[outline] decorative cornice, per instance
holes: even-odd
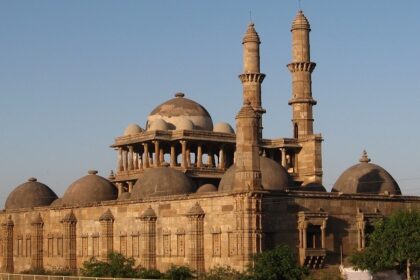
[[[290,100],[289,100],[288,104],[291,105],[297,103],[308,103],[312,105],[316,105],[317,103],[317,101],[312,98],[294,98]]]
[[[249,82],[251,82],[262,83],[266,75],[262,73],[243,73],[238,76],[242,83]]]
[[[288,68],[291,73],[303,71],[312,73],[316,66],[316,63],[314,62],[292,62],[287,65]]]

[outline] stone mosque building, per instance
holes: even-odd
[[[259,37],[253,23],[249,24],[243,39],[243,72],[238,76],[243,86],[242,107],[237,114],[235,128],[226,123],[213,124],[210,114],[203,106],[189,99],[182,93],[156,107],[147,118],[145,128],[131,123],[110,147],[116,150],[117,164],[115,171],[105,178],[93,171],[72,183],[60,198],[46,185],[32,177],[11,192],[0,215],[1,228],[0,243],[0,266],[2,271],[11,272],[41,268],[66,268],[76,272],[86,260],[94,257],[105,260],[108,252],[113,250],[135,259],[137,264],[147,268],[167,269],[171,264],[186,265],[198,271],[204,271],[215,265],[229,265],[241,271],[250,261],[253,255],[284,242],[294,250],[301,264],[311,268],[321,268],[325,265],[338,264],[342,253],[345,258],[353,252],[364,248],[366,235],[372,227],[372,222],[398,209],[420,209],[420,197],[402,196],[399,185],[386,170],[370,161],[366,152],[362,154],[360,162],[344,171],[330,193],[322,186],[322,136],[313,131],[313,106],[317,103],[311,92],[311,75],[317,65],[310,59],[309,22],[300,10],[292,24],[292,62],[287,65],[292,77],[292,91],[289,103],[292,110],[293,138],[266,139],[263,135],[262,117],[264,113],[261,86],[265,76],[260,69]]]

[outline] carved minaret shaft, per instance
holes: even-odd
[[[250,23],[243,39],[243,73],[239,77],[243,85],[243,101],[245,105],[248,101],[258,116],[258,131],[259,139],[262,139],[262,115],[266,111],[262,108],[261,97],[261,85],[264,79],[265,74],[260,73],[260,59],[259,50],[260,40],[253,23]]]
[[[233,190],[238,191],[247,191],[260,190],[262,189],[261,182],[261,175],[259,154],[258,129],[258,115],[249,103],[246,103],[240,110],[236,117],[236,170]]]
[[[291,31],[292,33],[292,62],[287,65],[292,75],[292,98],[288,104],[292,106],[294,138],[298,138],[313,134],[313,112],[312,108],[317,102],[312,98],[311,81],[311,74],[316,65],[315,63],[310,61],[310,45],[309,38],[310,26],[308,20],[300,10],[293,22]]]

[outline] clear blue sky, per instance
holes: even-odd
[[[207,108],[215,122],[226,121],[234,125],[234,117],[241,104],[241,84],[237,76],[242,70],[242,38],[249,20],[249,10],[261,38],[261,68],[267,76],[263,84],[263,105],[268,110],[264,118],[264,137],[291,137],[291,110],[287,103],[291,95],[290,75],[286,67],[290,60],[290,26],[298,8],[297,0],[265,1],[84,1],[37,1],[1,0],[0,8],[0,205],[14,187],[34,176],[62,195],[67,186],[91,169],[96,169],[105,177],[115,166],[116,154],[109,146],[128,124],[135,122],[144,127],[147,115],[157,105],[181,91]],[[301,6],[311,23],[312,60],[318,63],[313,75],[313,94],[318,103],[315,109],[315,130],[323,135],[324,184],[329,190],[341,172],[357,162],[363,149],[367,150],[373,162],[385,167],[399,183],[403,193],[420,195],[420,35],[420,0],[395,1],[371,0],[336,1],[326,0],[303,0]]]

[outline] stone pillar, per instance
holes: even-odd
[[[215,165],[214,155],[211,149],[212,148],[208,148],[208,154],[207,163],[208,167],[214,167]]]
[[[71,212],[64,217],[61,221],[63,225],[64,229],[63,239],[64,247],[63,249],[64,253],[64,257],[66,266],[71,272],[75,273],[77,272],[76,249],[76,228],[77,220],[72,210]]]
[[[134,170],[134,151],[133,146],[129,145],[131,146],[128,146],[128,170]]]
[[[159,158],[160,162],[160,164],[164,163],[165,162],[164,155],[164,149],[162,148],[160,148]]]
[[[143,169],[149,168],[149,150],[148,143],[143,143],[144,150],[143,157]]]
[[[3,223],[2,226],[4,240],[3,265],[2,270],[8,273],[13,273],[14,271],[13,247],[14,239],[13,228],[14,230],[14,223],[12,220],[11,216],[9,216],[6,222]]]
[[[133,182],[131,181],[129,181],[127,182],[128,186],[128,192],[131,193],[133,188]]]
[[[226,165],[225,158],[225,153],[223,147],[221,147],[219,153],[219,169],[224,169]]]
[[[141,251],[142,249],[141,258],[142,266],[147,269],[156,269],[156,223],[157,217],[155,211],[149,206],[143,213],[139,218],[142,224],[142,242]]]
[[[100,251],[101,253],[101,257],[103,261],[108,261],[108,254],[113,251],[113,226],[115,218],[109,208],[107,211],[103,213],[99,219],[101,226],[101,242],[102,246]]]
[[[118,192],[118,197],[120,197],[120,196],[123,192],[123,190],[122,183],[119,182],[117,183],[116,184]]]
[[[303,248],[306,249],[307,247],[307,227],[308,225],[306,221],[305,223],[304,221],[302,230],[303,234]]]
[[[44,223],[40,214],[38,213],[31,223],[32,227],[31,240],[32,244],[31,261],[31,268],[34,270],[43,269],[43,227]]]
[[[160,142],[156,140],[154,142],[153,140],[155,152],[154,157],[154,165],[155,167],[159,167],[160,165]]]
[[[180,143],[181,143],[182,155],[182,159],[181,166],[182,168],[186,168],[187,166],[187,142],[185,140],[181,140]]]
[[[128,151],[125,149],[123,149],[122,152],[123,168],[124,171],[128,171]]]
[[[326,221],[323,221],[323,222],[321,226],[321,248],[324,249],[325,249],[325,243],[326,239],[325,241],[326,233]]]
[[[197,159],[196,166],[199,168],[201,168],[203,164],[202,159],[202,145],[200,144],[198,144],[197,149]]]
[[[286,148],[280,148],[281,154],[281,164],[287,171],[287,163],[286,152]]]
[[[187,145],[186,153],[186,157],[187,167],[191,167],[191,152],[189,147]]]
[[[175,167],[177,165],[176,154],[176,150],[174,144],[172,143],[170,147],[170,167]]]
[[[186,215],[188,217],[190,229],[189,230],[190,246],[188,252],[188,257],[190,265],[192,269],[198,272],[204,272],[205,268],[204,255],[204,218],[205,214],[203,210],[197,202],[188,212]]]
[[[122,148],[120,147],[118,147],[117,165],[117,171],[121,171],[125,170],[123,168],[123,162],[122,158],[123,158]]]
[[[260,59],[259,46],[261,43],[259,36],[254,27],[254,23],[250,23],[244,36],[242,41],[243,47],[243,73],[239,77],[243,86],[243,102],[250,104],[256,113],[258,126],[257,128],[258,134],[258,138],[262,139],[262,115],[266,111],[262,108],[261,97],[261,85],[265,77],[265,74],[260,73]]]

